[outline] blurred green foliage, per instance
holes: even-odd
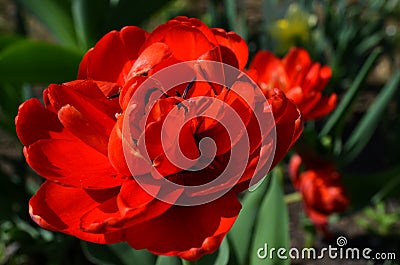
[[[351,214],[362,209],[366,217],[358,220],[359,226],[385,234],[399,221],[400,175],[398,153],[400,146],[400,95],[399,90],[400,74],[398,70],[400,58],[400,0],[357,0],[314,0],[310,1],[268,0],[249,1],[239,0],[204,0],[200,1],[178,0],[13,0],[0,0],[0,6],[4,8],[0,15],[0,52],[0,138],[0,264],[125,264],[182,264],[176,257],[157,257],[145,251],[135,251],[125,244],[101,246],[77,240],[71,237],[43,230],[30,220],[27,207],[30,196],[35,192],[41,181],[27,166],[20,152],[21,146],[15,136],[14,120],[19,104],[28,98],[38,96],[49,83],[59,83],[75,79],[81,56],[107,32],[128,25],[138,25],[150,30],[157,25],[177,15],[186,15],[200,18],[212,27],[222,27],[237,32],[248,41],[251,55],[260,49],[268,49],[282,56],[292,45],[305,46],[314,59],[330,66],[334,72],[328,90],[339,94],[339,104],[335,111],[327,117],[315,122],[308,122],[296,148],[308,148],[317,155],[329,158],[337,163],[351,198]],[[243,209],[231,232],[217,252],[202,259],[198,264],[259,264],[254,252],[265,240],[287,247],[289,243],[289,221],[282,188],[284,177],[279,169],[256,190],[245,194],[242,199]],[[396,198],[397,210],[389,213],[385,210],[385,202],[390,198]],[[305,225],[311,234],[310,225]],[[42,38],[38,41],[37,31]],[[368,99],[368,105],[361,99]]]
[[[400,208],[393,211],[388,211],[388,210],[383,202],[378,202],[377,204],[372,206],[366,207],[363,211],[364,216],[357,218],[358,224],[362,227],[373,233],[381,235],[390,235],[393,230],[397,228],[398,222],[400,218]]]

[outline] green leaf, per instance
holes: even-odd
[[[29,83],[39,83],[43,84],[54,83],[59,83],[74,80],[76,77],[77,71],[82,55],[72,50],[52,44],[28,40],[25,40],[9,46],[0,52],[0,81],[16,84]]]
[[[10,45],[14,44],[19,41],[24,40],[24,38],[20,36],[14,35],[0,35],[0,52],[5,48],[9,46]]]
[[[362,68],[354,80],[352,84],[340,102],[336,109],[330,117],[321,131],[320,134],[321,137],[328,135],[335,134],[340,134],[339,129],[343,124],[351,108],[355,101],[356,97],[361,89],[362,88],[362,84],[366,78],[374,63],[383,50],[377,47],[370,55],[367,59]]]
[[[155,264],[156,265],[180,265],[182,264],[180,259],[178,257],[174,256],[158,256],[157,260]]]
[[[14,120],[17,113],[19,104],[23,101],[22,98],[22,91],[21,87],[17,86],[13,86],[9,84],[5,83],[0,85],[0,91],[2,91],[2,95],[0,98],[0,125],[5,129],[14,135],[15,135],[15,125]]]
[[[60,0],[16,0],[18,3],[35,16],[50,30],[54,37],[58,40],[60,44],[70,47],[77,47],[77,44],[75,36],[75,32],[69,5],[70,1]]]
[[[371,107],[367,111],[359,122],[349,138],[346,142],[344,146],[344,156],[343,160],[346,162],[350,162],[362,151],[365,146],[369,141],[375,130],[382,118],[385,110],[395,94],[395,93],[399,87],[400,77],[400,70],[398,70],[386,84],[378,95]]]
[[[126,243],[120,243],[109,245],[103,245],[97,244],[81,241],[82,250],[89,261],[95,264],[102,265],[148,265],[155,264],[156,256],[144,250],[136,250],[132,248]]]
[[[250,265],[281,264],[289,264],[288,254],[289,244],[289,224],[287,207],[284,201],[284,197],[282,181],[282,174],[281,169],[277,168],[272,171],[271,184],[267,193],[260,207],[259,213],[256,222],[252,245],[250,249]],[[286,256],[286,259],[278,257],[278,249],[282,248],[285,249],[285,253],[280,256]],[[271,258],[270,254],[273,247],[275,250]],[[263,255],[266,255],[264,260]],[[261,259],[259,256],[260,253]]]
[[[118,265],[123,264],[119,259],[119,257],[114,254],[110,249],[105,246],[91,243],[83,241],[81,241],[81,245],[83,252],[88,260],[91,262],[95,264],[102,265]]]
[[[380,43],[385,37],[385,33],[383,32],[377,32],[361,41],[356,47],[355,49],[358,55],[362,55],[368,52],[368,50],[369,50]]]
[[[14,119],[17,113],[18,107],[22,100],[22,90],[21,86],[16,86],[2,80],[1,79],[0,87],[0,91],[2,91],[2,95],[0,98],[0,126],[9,132],[13,135],[15,135],[15,130]],[[0,55],[3,50],[21,41],[25,40],[23,37],[15,35],[0,35]]]
[[[248,263],[248,258],[254,227],[255,220],[256,220],[260,205],[262,201],[267,190],[268,184],[265,179],[263,184],[262,182],[255,191],[247,192],[242,201],[242,209],[236,221],[228,234],[228,236],[232,245],[232,249],[235,253],[237,257],[238,263],[243,265]]]
[[[229,25],[232,30],[236,32],[236,26],[238,18],[237,9],[237,1],[233,0],[224,0],[224,7],[226,15]]]
[[[381,201],[386,197],[387,197],[392,193],[397,191],[396,197],[398,197],[400,194],[399,189],[398,189],[400,185],[400,172],[396,172],[398,173],[391,179],[387,182],[383,182],[385,183],[382,187],[371,199],[372,202],[377,203]]]
[[[242,1],[232,0],[224,0],[224,7],[227,20],[229,25],[229,29],[235,32],[240,35],[243,39],[247,40],[247,34],[246,19],[241,12],[238,12],[238,10],[243,10],[243,3]]]
[[[351,204],[353,208],[361,208],[368,204],[378,202],[390,196],[396,198],[400,197],[399,180],[400,182],[400,165],[399,165],[387,170],[378,172],[371,174],[343,174],[343,179],[346,189],[349,193]],[[362,189],[360,189],[360,183],[362,183]]]
[[[230,253],[229,245],[227,241],[227,238],[225,238],[222,242],[218,250],[218,255],[215,262],[214,261],[214,265],[227,265],[229,261]]]
[[[78,41],[80,46],[83,51],[85,51],[91,47],[106,33],[105,30],[104,20],[106,16],[106,14],[110,7],[109,5],[110,1],[108,0],[72,0],[72,14]]]

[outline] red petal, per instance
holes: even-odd
[[[319,63],[314,63],[310,68],[304,79],[302,86],[302,87],[304,94],[308,95],[309,94],[313,91],[317,92],[318,91],[317,88],[319,84],[320,80],[320,70],[321,68]]]
[[[337,101],[337,96],[336,94],[332,94],[328,97],[322,97],[316,106],[305,116],[305,120],[316,119],[324,116],[328,114],[336,107]]]
[[[64,131],[62,124],[60,123],[56,114],[45,109],[38,99],[34,98],[28,100],[20,105],[17,116],[15,120],[17,134],[22,143],[26,146],[28,146],[41,139],[48,139],[56,136],[57,135],[63,135],[66,137],[70,137],[68,133]]]
[[[134,60],[138,57],[139,51],[145,41],[147,36],[147,32],[135,26],[129,26],[123,28],[120,32],[116,31],[113,31],[105,35],[85,56],[79,68],[78,79],[91,79],[116,83],[123,87],[127,76],[133,64]]]
[[[100,234],[94,234],[83,231],[80,228],[81,217],[87,212],[113,197],[118,193],[118,189],[95,190],[87,191],[82,189],[62,186],[50,181],[46,181],[40,188],[36,194],[31,199],[29,203],[29,211],[31,216],[34,221],[44,228],[61,232],[72,235],[84,240],[96,243],[109,244],[120,242],[124,240],[124,231],[120,230],[115,232]]]
[[[280,59],[270,52],[266,51],[260,51],[255,54],[251,63],[250,62],[249,70],[255,69],[258,74],[258,78],[257,83],[263,91],[270,89],[278,88],[285,91],[289,88],[290,78],[289,80],[286,74],[286,71]]]
[[[226,32],[225,30],[218,28],[213,28],[212,30],[216,38],[218,43],[221,47],[222,58],[222,62],[226,63],[238,68],[238,69],[243,70],[247,63],[248,57],[248,47],[246,43],[240,36],[233,32]],[[236,64],[229,63],[230,59],[229,58],[233,55],[236,59]]]
[[[266,176],[267,174],[273,167],[271,164],[275,154],[273,153],[274,149],[273,143],[274,139],[269,136],[267,136],[262,146],[255,150],[253,154],[250,155],[246,169],[242,176],[233,189],[238,193],[243,191],[256,184]]]
[[[181,168],[177,166],[168,159],[164,153],[162,153],[153,160],[153,165],[152,174],[154,178],[158,179],[163,176],[166,176],[177,173],[183,170]]]
[[[95,126],[73,107],[69,105],[62,107],[58,113],[59,119],[64,126],[67,129],[81,140],[106,156],[108,151],[107,149],[108,143],[108,135],[103,134],[97,130]]]
[[[149,35],[148,40],[145,45],[145,47],[157,42],[162,42],[168,45],[171,50],[174,57],[181,61],[193,60],[198,59],[202,55],[216,46],[203,32],[207,32],[207,28],[202,27],[203,23],[200,22],[199,27],[194,27],[190,21],[186,21],[180,22],[176,20],[172,20],[165,24],[161,25],[157,28]]]
[[[116,106],[114,108],[120,109],[117,98],[113,99],[110,99],[110,97],[112,97],[119,93],[119,92],[121,89],[121,88],[118,84],[114,83],[93,80],[101,91],[106,98],[107,96],[107,101],[111,103],[115,103]],[[92,97],[93,97],[93,93],[91,93],[87,96]],[[64,83],[67,85],[70,83]],[[118,112],[119,111],[115,111],[114,113]]]
[[[163,142],[161,139],[161,132],[153,137],[145,138],[150,142],[157,139],[160,139],[160,150],[159,156],[154,158],[153,165],[158,172],[163,176],[167,176],[192,167],[196,162],[200,155],[196,141],[194,138],[194,132],[190,122],[186,123],[181,127],[181,122],[176,119],[175,122],[170,120],[164,123],[164,131],[166,135]],[[147,151],[151,152],[151,146],[147,145]],[[185,158],[189,159],[184,161]],[[177,131],[178,128],[181,131]]]
[[[310,114],[314,108],[322,98],[322,93],[320,92],[314,91],[310,91],[303,100],[299,106],[298,106],[304,116],[304,119],[308,120],[310,118],[308,118]]]
[[[109,162],[108,158],[89,146],[78,140],[48,139],[40,140],[25,148],[25,154],[28,164],[40,175],[46,178],[66,185],[70,185],[75,187],[94,188],[109,188],[121,185],[121,179]]]
[[[56,111],[60,110],[62,106],[71,105],[78,111],[88,120],[90,120],[92,125],[96,127],[96,129],[104,135],[110,135],[112,129],[115,123],[115,113],[112,113],[114,104],[110,104],[101,91],[94,82],[84,81],[71,86],[67,85],[51,85],[46,89],[45,97],[47,104],[51,104]],[[90,91],[92,95],[87,95]]]
[[[287,98],[291,99],[296,105],[300,105],[303,102],[305,94],[302,88],[297,86],[296,86],[287,91],[286,94]]]
[[[200,20],[196,18],[190,18],[183,16],[178,16],[171,20],[173,23],[179,24],[184,24],[190,27],[194,27],[201,31],[206,37],[209,41],[215,44],[217,43],[215,36],[211,29],[205,24]],[[168,24],[169,22],[165,23]]]
[[[249,85],[249,84],[241,82],[236,82],[233,86],[232,90],[225,89],[218,95],[217,100],[210,101],[204,103],[210,103],[198,107],[206,109],[198,112],[198,116],[205,116],[198,119],[198,124],[196,130],[197,135],[199,139],[206,137],[212,138],[215,142],[217,149],[216,155],[218,156],[227,152],[239,141],[246,132],[246,127],[252,118],[252,111],[250,107],[254,102],[254,88]],[[243,124],[236,126],[229,126],[238,122],[238,118]],[[227,109],[226,105],[230,105],[230,109]]]
[[[302,130],[301,120],[302,122],[301,116],[296,106],[292,102],[288,101],[286,105],[286,109],[283,113],[282,117],[277,121],[276,128],[276,143],[275,156],[273,161],[272,166],[273,167],[283,158],[294,143],[298,138]]]
[[[108,148],[109,152],[108,155],[110,162],[117,171],[121,174],[128,176],[134,175],[136,176],[145,174],[151,172],[151,163],[149,160],[142,156],[138,149],[132,141],[128,142],[126,138],[124,141],[124,146],[123,146],[121,129],[123,120],[123,116],[118,117],[118,122],[114,127],[110,136]]]
[[[130,75],[137,76],[141,75],[148,72],[154,67],[160,63],[165,60],[171,55],[171,51],[167,45],[163,43],[158,42],[153,44],[148,47],[141,53],[139,57],[135,62],[130,72]]]
[[[290,103],[287,99],[283,91],[279,89],[271,89],[264,91],[265,96],[267,99],[271,109],[274,117],[275,123],[278,123],[280,119],[283,115],[286,109],[288,104]]]
[[[311,59],[307,51],[301,48],[296,48],[296,47],[289,50],[288,54],[282,59],[282,62],[286,71],[288,80],[290,80],[290,87],[298,86],[302,86],[303,81],[309,70],[311,66]]]
[[[288,167],[289,175],[293,184],[294,187],[299,188],[299,184],[300,168],[302,161],[301,157],[298,155],[296,154],[291,157]]]
[[[129,225],[134,225],[147,220],[157,217],[174,205],[164,202],[166,200],[175,202],[183,192],[183,188],[172,190],[164,185],[160,185],[146,184],[144,179],[139,185],[136,181],[129,181],[125,182],[117,199],[118,206],[123,216],[134,221],[129,223]],[[143,178],[151,177],[149,175]],[[151,194],[147,193],[151,191]],[[158,197],[154,197],[155,194]]]
[[[134,180],[127,180],[123,184],[118,197],[108,201],[107,202],[88,212],[82,219],[81,225],[83,230],[98,233],[102,233],[119,229],[124,229],[156,217],[168,210],[173,205],[164,202],[158,199],[157,198],[167,199],[174,202],[183,192],[183,188],[172,191],[164,189],[159,186],[152,186],[146,185],[146,191]],[[152,192],[158,196],[156,198],[147,193],[147,189],[151,189]]]
[[[97,99],[101,101],[105,101],[109,102],[114,101],[107,98],[114,95],[119,91],[120,87],[118,84],[104,81],[90,80],[74,80],[67,82],[63,83],[62,85],[69,87],[75,90],[79,93],[90,98]],[[60,86],[58,85],[51,84],[55,86]]]
[[[127,241],[134,249],[147,249],[155,254],[166,255],[175,255],[190,260],[196,260],[206,254],[214,252],[217,249],[225,235],[230,229],[238,215],[241,207],[239,202],[233,193],[229,193],[212,202],[197,206],[174,206],[162,215],[156,218],[130,228],[127,234]],[[149,231],[153,233],[149,237]]]
[[[130,177],[131,173],[128,167],[125,157],[122,142],[122,133],[118,125],[119,124],[116,124],[113,129],[110,136],[109,141],[109,153],[108,155],[110,162],[113,166],[119,173],[125,175]],[[119,117],[118,121],[122,120]]]
[[[206,97],[210,97],[215,94],[213,94],[213,89],[215,90],[222,86],[217,85],[219,84],[214,84],[201,81],[195,81],[192,86],[189,90],[186,96],[187,99],[197,97],[202,97],[202,96]],[[218,79],[213,79],[214,77],[207,76],[209,77],[206,77],[212,80],[216,80]],[[186,83],[185,85],[185,89],[187,87]]]
[[[328,83],[332,75],[332,70],[327,66],[322,66],[319,72],[319,76],[320,80],[317,87],[315,88],[319,91],[323,90]]]
[[[138,90],[138,89],[142,83],[149,79],[145,76],[138,76],[130,78],[122,89],[120,93],[119,99],[119,103],[122,109],[122,110],[126,110],[131,102],[131,100],[134,95]],[[142,93],[147,92],[147,89],[142,89],[138,91],[141,91]]]

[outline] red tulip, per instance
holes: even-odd
[[[247,61],[247,46],[237,34],[219,29],[211,29],[197,19],[179,17],[160,26],[149,34],[136,27],[127,27],[107,34],[85,56],[80,66],[78,80],[60,85],[50,85],[44,92],[44,106],[36,99],[30,99],[21,105],[16,120],[17,133],[24,146],[24,154],[29,165],[46,180],[30,201],[30,213],[34,221],[44,228],[69,234],[91,242],[106,244],[127,241],[134,249],[146,249],[156,254],[178,256],[188,260],[195,260],[216,250],[238,216],[241,206],[236,195],[253,184],[252,178],[263,176],[282,158],[297,139],[302,129],[299,111],[279,90],[271,90],[263,102],[255,87],[238,79],[230,87],[195,81],[154,97],[159,88],[141,93],[141,86],[175,63],[203,59],[224,62],[242,70]],[[230,139],[228,130],[219,122],[231,121],[226,108],[233,110],[244,127]],[[215,180],[228,167],[230,159],[234,160],[229,178],[217,185],[197,192],[192,188]],[[251,105],[266,115],[272,114],[276,123],[262,131],[265,126],[257,120]],[[205,138],[213,138],[215,145],[215,154],[211,158],[201,152],[213,146],[200,149],[200,141]],[[178,203],[188,199],[200,199],[218,194],[207,202],[186,206]],[[190,160],[183,169],[170,161],[179,156],[179,151]],[[248,138],[249,146],[246,152],[237,154],[235,147]],[[213,69],[201,69],[197,75],[213,75]],[[157,184],[165,180],[178,185],[174,188]],[[125,123],[129,124],[129,137],[124,137]],[[132,98],[139,95],[140,100],[132,102]],[[206,97],[206,101],[197,101],[200,96]],[[272,135],[274,127],[276,131],[276,140]],[[168,140],[163,139],[164,131]],[[194,73],[196,69],[188,69]]]
[[[349,204],[349,199],[345,191],[340,175],[333,164],[327,162],[305,161],[297,154],[291,158],[289,166],[289,172],[293,185],[302,194],[305,211],[318,230],[328,235],[328,218],[331,214],[345,211]],[[305,165],[305,171],[300,172],[300,167]]]
[[[183,17],[177,17],[153,30],[150,34],[135,26],[128,26],[119,31],[113,31],[104,36],[94,47],[86,53],[80,65],[78,79],[91,79],[117,83],[122,87],[129,78],[145,74],[150,75],[158,69],[179,62],[199,59],[219,61],[229,64],[240,69],[244,68],[248,58],[248,50],[247,45],[243,39],[233,32],[227,32],[223,29],[209,28],[198,19]]]
[[[275,55],[268,51],[258,51],[250,64],[249,70],[249,74],[256,77],[257,82],[261,89],[266,90],[276,88],[283,90],[288,98],[294,101],[301,111],[305,120],[310,120],[319,118],[324,116],[331,112],[336,106],[337,95],[333,93],[329,96],[323,96],[323,90],[329,81],[332,74],[331,69],[327,66],[322,66],[318,63],[312,61],[307,51],[301,48],[294,48],[290,49],[287,55],[282,59],[277,58]]]

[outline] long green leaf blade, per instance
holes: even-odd
[[[382,171],[372,173],[368,174],[343,174],[343,180],[350,196],[351,202],[351,206],[355,209],[362,208],[369,204],[378,202],[381,199],[385,198],[389,194],[396,198],[400,197],[400,191],[397,187],[400,174],[400,165],[397,165],[392,168]],[[360,189],[360,183],[362,183],[362,189]],[[382,185],[383,182],[386,185]]]
[[[321,137],[328,135],[330,135],[334,132],[337,133],[341,133],[337,131],[341,124],[343,123],[349,112],[351,107],[355,101],[355,99],[362,87],[362,84],[368,75],[369,71],[371,70],[374,63],[382,51],[380,48],[376,48],[370,55],[367,59],[359,73],[354,80],[351,86],[342,99],[340,103],[336,109],[330,117],[321,131],[320,134]]]
[[[156,265],[182,265],[182,263],[180,259],[178,257],[174,256],[158,256],[157,260],[155,264]]]
[[[72,0],[72,12],[73,20],[76,31],[78,41],[80,46],[83,51],[85,51],[94,45],[99,38],[106,33],[105,28],[104,21],[107,13],[110,7],[110,0]]]
[[[144,250],[136,250],[132,248],[126,243],[120,243],[109,245],[101,245],[87,242],[83,241],[81,243],[82,249],[85,255],[92,263],[100,265],[148,265],[155,264],[156,260],[156,256]]]
[[[22,98],[22,91],[21,87],[11,85],[6,83],[0,83],[0,91],[2,91],[2,95],[0,98],[0,126],[12,133],[15,136],[15,126],[14,119],[17,114],[19,104],[23,101]]]
[[[12,45],[19,41],[24,40],[24,38],[20,36],[16,35],[0,35],[0,52],[4,49],[11,45]]]
[[[278,167],[277,169],[273,170],[271,178],[272,178],[270,187],[261,205],[257,220],[253,237],[253,243],[251,247],[250,258],[250,265],[281,264],[289,264],[288,255],[286,251],[286,259],[278,258],[276,250],[272,258],[270,255],[270,249],[274,248],[277,250],[281,248],[288,252],[289,246],[289,220],[287,207],[284,200],[284,195],[282,183],[282,174]]]
[[[226,237],[222,242],[220,246],[218,251],[218,255],[214,264],[215,265],[226,265],[229,263],[230,251],[228,241]]]
[[[53,35],[59,42],[62,45],[70,47],[77,47],[77,42],[76,42],[74,26],[73,24],[69,6],[69,1],[59,0],[16,0],[18,3],[35,16],[50,30]]]
[[[247,193],[242,201],[242,209],[236,221],[228,235],[229,238],[234,251],[237,257],[238,263],[242,265],[248,264],[248,258],[254,227],[255,220],[256,220],[260,205],[264,197],[265,193],[267,189],[267,183],[265,179],[264,182],[255,190]]]
[[[344,161],[349,162],[353,159],[362,151],[365,146],[369,141],[380,121],[388,104],[393,97],[399,86],[400,78],[400,70],[398,70],[386,84],[377,97],[372,105],[364,115],[353,131],[351,135],[344,145]]]

